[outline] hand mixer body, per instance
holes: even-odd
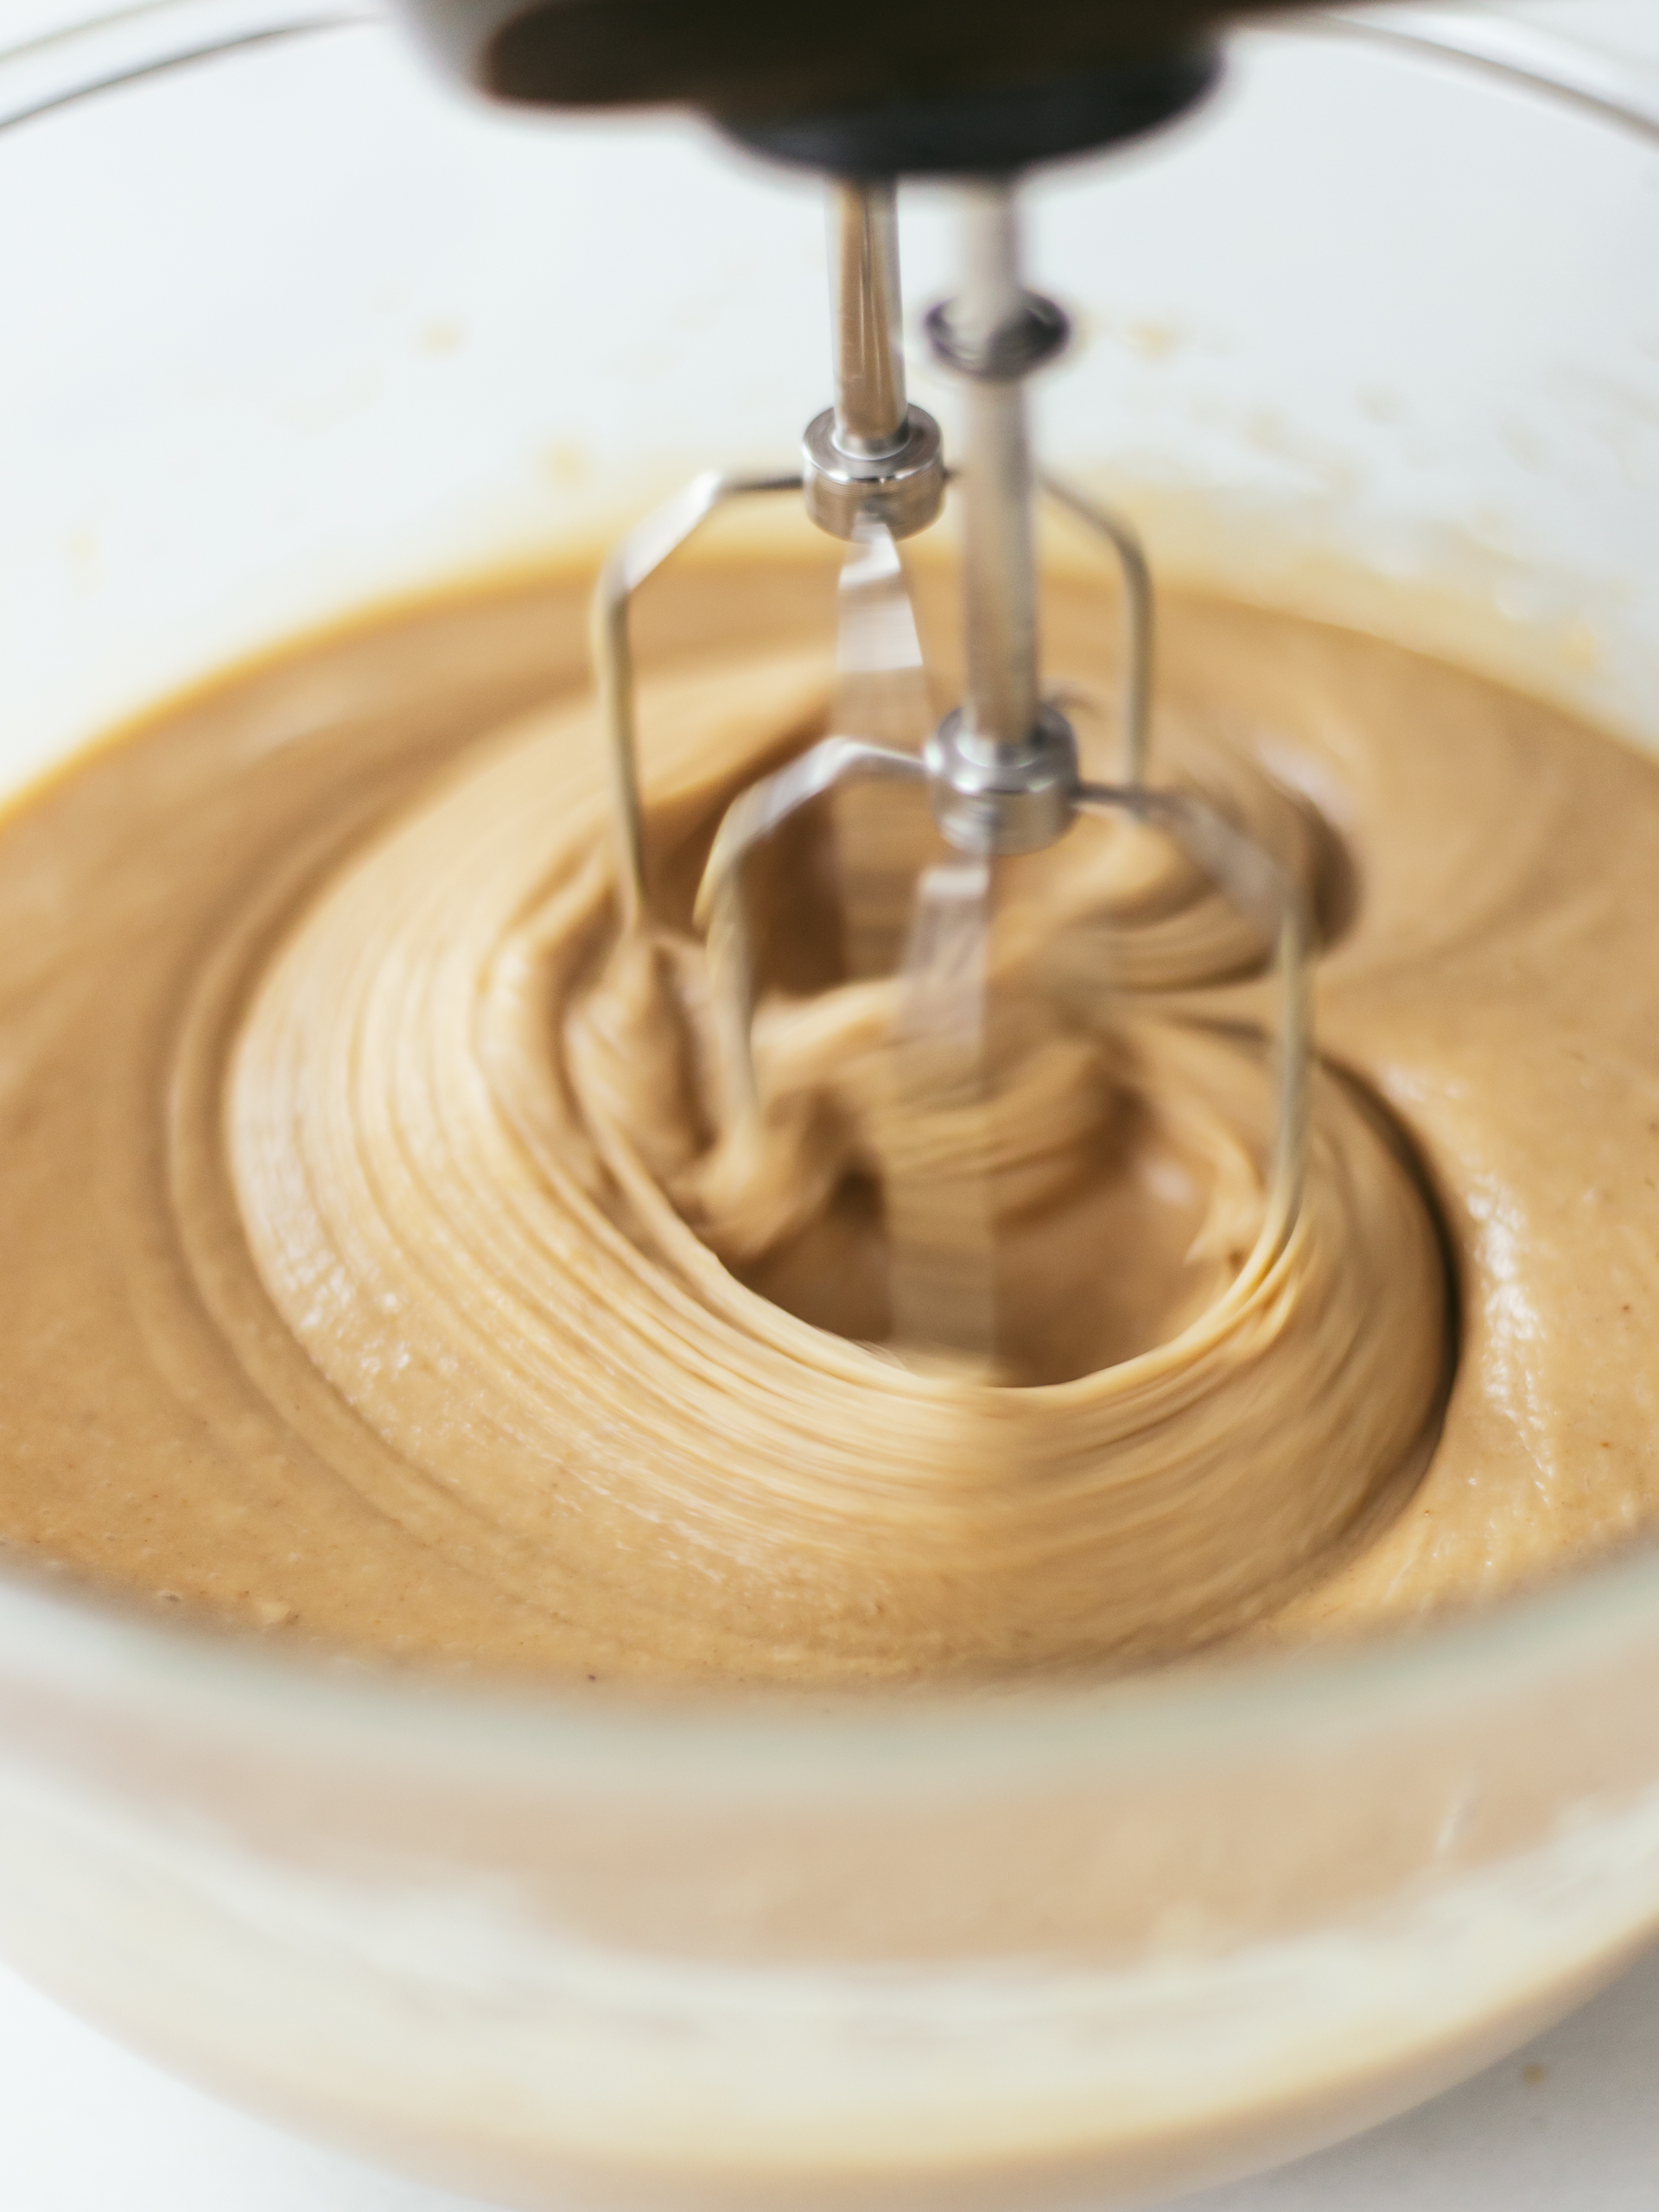
[[[1156,126],[1191,105],[1213,78],[1208,36],[1218,17],[1249,11],[1211,0],[1051,0],[1014,10],[1001,0],[854,0],[831,12],[793,10],[752,0],[423,0],[404,1],[442,61],[475,86],[506,99],[553,106],[676,104],[702,108],[758,150],[841,173],[887,175],[1013,168],[1107,143]]]

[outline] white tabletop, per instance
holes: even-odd
[[[1437,2101],[1351,2143],[1261,2178],[1186,2199],[1185,2212],[1651,2212],[1659,2193],[1659,1957],[1654,1955],[1597,2002],[1515,2057]],[[468,2212],[460,2199],[382,2175],[296,2141],[173,2081],[90,2030],[0,1969],[0,2200],[10,2212]]]
[[[1648,2212],[1659,2203],[1659,1954],[1587,2008],[1516,2056],[1413,2114],[1276,2174],[1189,2198],[1185,2212]],[[0,2202],[9,2212],[467,2212],[461,2200],[371,2171],[237,2113],[125,2053],[0,1967]],[[1659,72],[1659,0],[1516,0],[1506,10],[1644,67]],[[117,11],[111,0],[0,0],[8,16],[0,47],[64,22]]]

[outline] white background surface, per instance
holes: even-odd
[[[1651,1957],[1599,2000],[1526,2051],[1432,2105],[1354,2142],[1271,2176],[1188,2199],[1186,2212],[1641,2212],[1659,2207],[1659,1956]],[[6,2212],[464,2212],[459,2200],[387,2177],[297,2142],[226,2108],[124,2053],[0,1968],[0,2207]],[[1659,76],[1659,0],[1522,0],[1507,11],[1569,34]],[[87,0],[0,0],[0,44],[10,46],[58,22],[100,12]]]
[[[1659,1955],[1652,1957],[1595,2004],[1524,2052],[1430,2106],[1344,2146],[1257,2180],[1204,2193],[1170,2212],[1648,2212],[1659,2204]],[[0,1974],[0,2199],[8,2212],[470,2212],[460,2199],[387,2177],[302,2144],[219,2106],[115,2048],[10,1976]]]

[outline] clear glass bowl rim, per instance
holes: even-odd
[[[594,1782],[835,1794],[853,1784],[898,1792],[947,1780],[1193,1764],[1308,1734],[1398,1725],[1443,1706],[1451,1685],[1471,1696],[1520,1694],[1574,1668],[1596,1670],[1659,1636],[1659,1542],[1488,1609],[1348,1645],[1204,1658],[1119,1679],[804,1700],[782,1692],[663,1694],[511,1681],[273,1648],[256,1635],[156,1621],[139,1600],[63,1586],[48,1572],[10,1566],[0,1577],[0,1677],[85,1706],[239,1735],[388,1765],[508,1780],[531,1770]],[[32,123],[107,91],[238,50],[386,22],[375,0],[130,0],[0,50],[0,130]],[[1341,36],[1418,52],[1498,78],[1659,144],[1659,88],[1599,54],[1529,24],[1408,5],[1393,16],[1339,7],[1255,28],[1277,39]]]

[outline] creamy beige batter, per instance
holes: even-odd
[[[1195,599],[1165,611],[1159,772],[1208,791],[1309,882],[1327,922],[1307,1198],[1287,1242],[1266,1218],[1274,1116],[1263,949],[1234,912],[1146,832],[1089,828],[999,883],[991,1100],[966,1112],[941,1101],[888,1050],[895,987],[840,976],[832,836],[810,823],[756,874],[755,913],[772,958],[756,1040],[768,1116],[758,1135],[734,1119],[686,917],[702,853],[727,797],[824,725],[827,574],[781,565],[685,569],[646,615],[642,712],[657,925],[619,945],[612,923],[603,760],[584,679],[576,582],[429,608],[316,644],[189,699],[69,771],[0,830],[0,1099],[3,1106],[0,1525],[16,1548],[218,1617],[342,1643],[574,1674],[824,1682],[989,1675],[1160,1656],[1237,1631],[1298,1636],[1491,1596],[1642,1528],[1659,1503],[1641,1349],[1659,1247],[1659,769],[1548,708],[1371,639]],[[996,1236],[995,1371],[892,1342],[884,1204],[981,1186]],[[1103,691],[1110,679],[1094,594],[1059,584],[1048,609],[1050,665]]]

